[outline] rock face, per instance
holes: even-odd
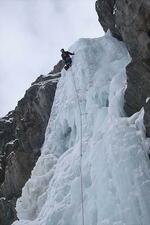
[[[149,47],[150,49],[150,4],[149,0],[97,0],[96,3],[96,8],[99,18],[99,20],[104,29],[104,31],[110,30],[113,35],[114,36],[118,37],[124,41],[125,42],[132,57],[145,58],[149,58],[150,56]]]
[[[99,20],[105,31],[110,30],[113,36],[125,42],[130,54],[132,58],[131,63],[127,67],[127,87],[125,95],[125,103],[124,108],[128,116],[129,116],[138,111],[144,106],[145,111],[144,122],[146,129],[147,136],[150,136],[150,119],[150,106],[146,100],[150,95],[150,32],[150,0],[98,0],[96,2],[96,8],[99,18]]]
[[[15,206],[17,198],[20,196],[22,188],[26,182],[29,178],[32,170],[40,154],[40,149],[44,141],[45,132],[46,128],[49,118],[55,94],[57,83],[60,76],[60,73],[63,67],[63,63],[61,60],[47,76],[41,75],[31,86],[26,92],[24,97],[19,101],[17,106],[14,111],[11,112],[6,116],[0,119],[0,225],[10,225],[16,218]]]
[[[113,36],[119,39],[121,39],[121,36],[119,31],[115,25],[116,16],[115,14],[116,10],[115,5],[116,0],[97,0],[95,6],[96,6],[96,10],[98,14],[99,21],[101,24],[105,32],[107,32],[108,28],[110,30]]]

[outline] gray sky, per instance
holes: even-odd
[[[18,100],[22,98],[26,90],[39,74],[47,74],[57,62],[60,58],[60,50],[62,47],[67,49],[71,45],[79,38],[84,37],[98,37],[103,35],[103,31],[98,22],[97,15],[95,9],[95,0],[0,0],[0,116],[4,115],[15,107]]]

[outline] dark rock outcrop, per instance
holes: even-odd
[[[144,107],[144,112],[145,110],[144,117],[144,123],[146,130],[146,134],[149,138],[150,136],[150,100],[148,100]]]
[[[17,220],[15,209],[16,199],[12,199],[11,201],[7,200],[4,198],[0,198],[0,223],[1,225],[6,224],[12,224],[13,222],[13,221]]]
[[[49,118],[55,94],[57,84],[63,65],[61,60],[47,76],[41,75],[31,86],[26,92],[24,97],[19,101],[17,106],[14,111],[11,112],[6,116],[0,119],[0,225],[10,225],[16,218],[15,206],[17,198],[21,195],[22,188],[26,182],[29,178],[32,170],[37,160],[40,155],[40,149],[44,141],[45,132],[46,128]]]
[[[59,74],[61,70],[62,70],[65,65],[64,61],[62,60],[60,60],[57,65],[55,65],[52,71],[47,74]]]
[[[96,10],[98,14],[99,20],[104,29],[104,31],[110,30],[113,36],[118,37],[124,41],[125,42],[130,53],[133,58],[149,58],[150,56],[150,50],[149,52],[150,44],[150,4],[149,0],[97,0],[96,3]]]
[[[139,60],[134,59],[126,68],[128,85],[125,94],[125,103],[124,108],[128,116],[130,116],[137,112],[138,111],[144,106],[144,108],[146,104],[146,100],[150,95],[150,64],[147,64],[146,60],[143,59]]]
[[[115,19],[116,21],[116,10],[115,6],[116,0],[97,0],[95,6],[96,6],[96,10],[98,15],[99,21],[101,24],[105,32],[107,32],[108,28],[110,30],[113,36],[119,39],[122,39],[121,35],[117,27],[116,26]]]
[[[105,31],[110,30],[113,36],[125,42],[130,54],[132,58],[131,63],[127,67],[127,87],[125,95],[125,103],[124,108],[128,116],[130,116],[141,109],[144,105],[145,110],[144,123],[146,128],[147,134],[150,138],[150,132],[147,130],[148,128],[147,124],[150,124],[150,108],[148,104],[146,107],[146,100],[150,95],[150,1],[148,0],[96,0],[96,8],[99,18],[99,20]]]

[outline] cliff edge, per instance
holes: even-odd
[[[17,106],[14,110],[10,112],[4,117],[0,119],[0,225],[7,225],[12,224],[13,221],[17,219],[16,214],[15,207],[17,198],[20,197],[22,188],[30,176],[31,172],[34,167],[37,160],[40,155],[40,149],[44,141],[45,136],[45,132],[50,115],[54,99],[57,83],[61,75],[60,73],[63,67],[63,63],[61,60],[47,76],[41,75],[36,80],[26,92],[23,98],[18,102]]]

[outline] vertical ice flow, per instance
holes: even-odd
[[[82,225],[82,219],[80,181],[80,119],[77,99],[72,79],[74,75],[82,112],[83,132],[83,179],[85,218],[85,225],[150,225],[150,166],[147,154],[148,146],[148,141],[145,137],[142,120],[143,114],[142,110],[129,118],[126,117],[123,110],[123,98],[126,85],[126,79],[125,68],[130,59],[124,44],[107,35],[103,37],[95,39],[79,39],[69,50],[75,52],[73,59],[73,65],[67,72],[63,71],[57,90],[50,120],[47,128],[45,140],[41,155],[32,173],[31,179],[27,182],[23,190],[21,198],[17,202],[17,212],[19,220],[14,223],[14,225]]]

